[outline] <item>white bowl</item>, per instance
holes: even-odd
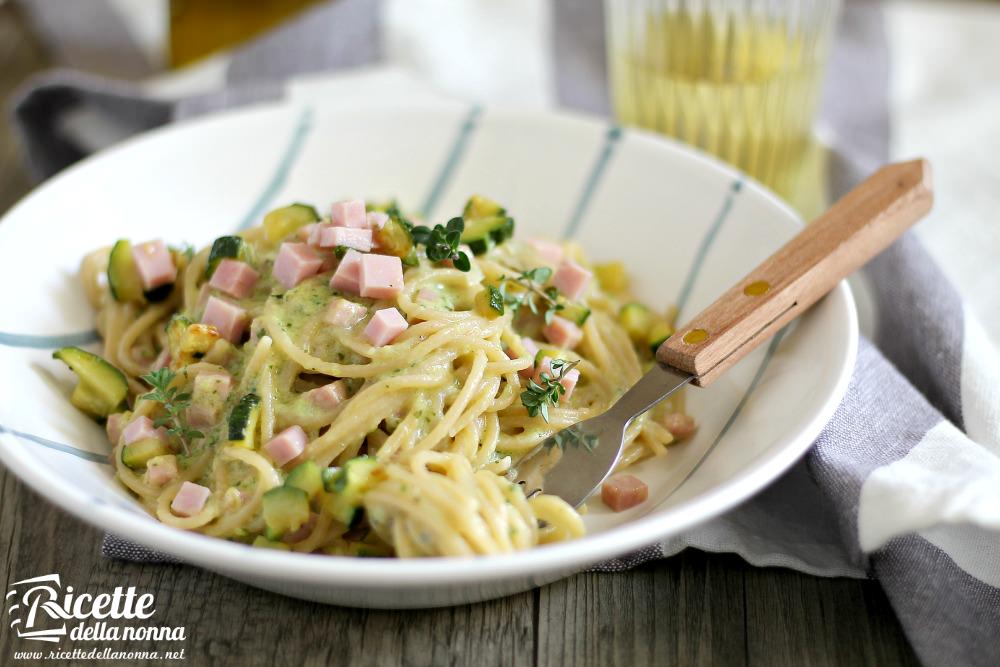
[[[425,607],[466,603],[518,592],[667,537],[721,513],[753,495],[801,457],[836,408],[846,388],[857,348],[856,316],[850,290],[843,283],[792,328],[778,345],[764,345],[707,390],[689,389],[689,408],[700,425],[696,438],[640,465],[637,473],[651,484],[651,501],[617,515],[592,502],[586,538],[507,556],[461,559],[386,560],[304,555],[256,549],[167,527],[148,517],[112,477],[103,430],[66,402],[73,378],[49,353],[59,345],[89,340],[93,317],[74,275],[83,253],[122,236],[204,244],[245,224],[256,224],[268,207],[295,200],[323,205],[342,197],[397,198],[408,208],[429,208],[435,220],[455,215],[470,192],[488,193],[516,215],[519,235],[574,235],[596,260],[625,259],[637,277],[637,294],[657,308],[681,302],[681,321],[694,314],[797,231],[800,219],[773,195],[718,162],[667,140],[572,115],[486,111],[454,105],[415,110],[308,108],[278,104],[227,113],[149,133],[82,162],[45,184],[12,209],[0,224],[0,283],[5,291],[0,317],[0,460],[47,499],[105,530],[256,586],[306,599],[363,607]]]

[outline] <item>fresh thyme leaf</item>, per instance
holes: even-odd
[[[471,263],[470,259],[465,252],[459,251],[452,258],[454,267],[463,272],[468,272],[471,268]]]
[[[505,313],[504,295],[500,288],[492,285],[488,286],[489,300],[489,304],[491,308],[501,315]]]
[[[464,220],[460,217],[450,219],[445,225],[435,225],[432,229],[425,226],[414,226],[410,231],[415,244],[424,245],[428,259],[434,262],[451,260],[454,267],[461,271],[466,272],[471,269],[471,261],[465,252],[459,250],[462,232],[464,231]]]
[[[189,441],[204,437],[203,433],[195,429],[188,428],[182,418],[183,413],[190,404],[191,396],[190,392],[178,392],[176,388],[170,386],[176,377],[175,373],[168,368],[162,368],[141,377],[152,387],[153,391],[143,394],[140,398],[160,403],[165,413],[156,418],[153,423],[155,427],[166,427],[169,434],[178,438],[184,449],[185,454],[189,454]]]
[[[520,397],[523,406],[527,409],[529,416],[533,417],[541,415],[545,422],[549,421],[548,406],[557,406],[561,398],[567,391],[562,382],[566,375],[579,363],[578,361],[568,362],[563,359],[555,359],[550,362],[551,373],[542,371],[537,382],[534,378],[528,380],[527,388],[522,392]]]

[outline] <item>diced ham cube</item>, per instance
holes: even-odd
[[[239,343],[249,322],[249,316],[246,310],[222,299],[212,296],[207,301],[201,322],[216,328],[221,336],[232,343]]]
[[[553,285],[563,294],[572,300],[577,300],[584,292],[590,283],[593,274],[588,270],[569,259],[561,264],[553,277]]]
[[[360,274],[361,262],[363,255],[355,250],[350,249],[341,260],[330,282],[330,287],[335,290],[356,295],[360,294]]]
[[[177,460],[175,455],[164,455],[151,458],[146,465],[146,471],[144,477],[146,483],[155,487],[160,487],[176,479],[178,472]]]
[[[417,295],[417,301],[428,303],[436,303],[440,301],[441,297],[437,291],[431,288],[424,287],[420,289]]]
[[[201,372],[195,378],[193,384],[191,404],[187,409],[186,414],[189,424],[196,428],[207,427],[214,424],[218,421],[233,384],[233,379],[228,373],[219,371]]]
[[[184,481],[178,492],[171,503],[171,508],[176,515],[187,517],[192,516],[202,511],[211,493],[210,489],[204,486],[187,481]]]
[[[307,441],[307,435],[299,425],[294,425],[282,431],[263,446],[263,450],[272,458],[279,467],[298,457],[305,449]]]
[[[329,410],[336,407],[347,398],[347,388],[346,383],[342,380],[338,380],[323,386],[313,389],[305,393],[304,397],[317,407],[325,410]]]
[[[155,240],[133,246],[132,251],[133,259],[144,290],[148,291],[157,287],[174,282],[177,274],[177,269],[170,253],[163,240]]]
[[[365,203],[361,199],[350,200],[340,201],[333,204],[331,210],[331,221],[334,226],[343,227],[368,228],[368,223],[365,210]]]
[[[615,512],[620,512],[642,503],[648,498],[648,486],[636,477],[629,474],[615,475],[602,485],[601,497],[603,502]]]
[[[553,265],[559,265],[562,261],[564,254],[564,249],[559,243],[541,238],[532,238],[527,240],[527,243],[532,246],[538,255],[547,263]]]
[[[281,244],[273,266],[272,273],[276,280],[282,284],[286,289],[291,289],[304,280],[318,273],[322,265],[322,258],[307,244],[286,242]]]
[[[364,333],[373,346],[380,347],[390,343],[408,328],[408,322],[396,308],[391,307],[376,311],[371,320],[365,328]]]
[[[253,290],[260,276],[258,272],[244,262],[228,258],[222,260],[216,268],[209,283],[211,287],[217,289],[238,299],[246,298]]]
[[[321,223],[310,223],[298,229],[295,236],[302,242],[305,242],[315,246],[317,244],[313,241],[314,235],[321,226]]]
[[[133,420],[122,430],[121,434],[124,444],[128,445],[146,439],[157,439],[163,442],[167,442],[169,436],[163,427],[155,428],[151,419],[145,416],[140,416]]]
[[[158,355],[151,366],[151,370],[155,371],[169,366],[171,360],[171,356],[169,348],[164,348]]]
[[[534,361],[540,349],[536,341],[530,338],[521,338],[521,342],[526,352],[526,358],[531,361],[531,365],[519,372],[520,377],[526,379],[535,375]]]
[[[389,217],[386,213],[379,211],[372,211],[367,213],[367,224],[373,231],[380,229],[389,221]]]
[[[563,372],[559,383],[564,387],[565,392],[560,399],[560,403],[568,402],[580,378],[580,373],[575,367],[567,372]],[[533,376],[536,382],[541,382],[543,373],[550,378],[554,378],[556,374],[552,369],[552,359],[549,357],[544,357],[535,369]]]
[[[110,443],[116,445],[120,439],[128,418],[128,413],[113,413],[107,417],[106,426],[106,432]]]
[[[694,420],[691,416],[681,413],[669,413],[662,420],[663,425],[671,434],[677,440],[683,440],[691,436],[696,429],[696,424]]]
[[[371,252],[373,245],[373,230],[356,228],[331,226],[323,228],[319,235],[319,248],[333,248],[339,246],[350,248],[363,252]]]
[[[565,318],[558,316],[554,316],[549,324],[545,325],[543,329],[543,334],[548,341],[562,348],[573,349],[579,344],[583,337],[583,332],[581,328],[571,321]]]
[[[348,328],[362,320],[367,314],[367,308],[361,305],[342,298],[334,298],[331,302],[326,313],[325,320],[327,323],[337,327]]]
[[[403,289],[403,281],[402,264],[400,258],[395,256],[366,254],[361,257],[359,280],[360,290],[360,295],[369,298],[384,299],[397,297]]]

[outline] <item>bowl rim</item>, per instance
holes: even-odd
[[[704,493],[662,513],[650,513],[629,522],[582,538],[507,554],[468,558],[370,559],[252,549],[242,544],[169,527],[154,520],[137,506],[129,511],[66,485],[16,448],[0,447],[0,462],[49,502],[94,526],[192,564],[229,573],[293,582],[357,587],[362,580],[364,588],[422,588],[429,585],[462,586],[486,581],[573,571],[657,542],[717,516],[754,496],[802,457],[839,406],[852,375],[859,342],[858,319],[853,293],[844,280],[826,298],[835,302],[845,335],[836,376],[827,398],[796,434],[781,437],[777,452],[757,467],[745,470]],[[122,151],[131,150],[152,139],[214,123],[235,121],[258,114],[299,111],[306,105],[290,100],[250,105],[164,126],[128,139],[84,159],[29,192],[0,219],[0,223],[53,184],[90,167],[92,163]],[[731,180],[740,179],[745,187],[781,213],[794,230],[804,225],[798,213],[764,186],[716,158],[673,139],[634,128],[624,128],[627,135]],[[490,119],[548,122],[558,125],[571,120],[605,131],[608,120],[574,111],[546,111],[487,108]],[[433,104],[392,112],[441,114],[454,108],[449,104]],[[366,105],[309,105],[324,113],[356,113]],[[0,431],[0,441],[14,435]]]

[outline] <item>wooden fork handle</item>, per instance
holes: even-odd
[[[890,164],[880,169],[849,192],[824,213],[662,344],[656,353],[661,362],[696,376],[695,384],[706,386],[830,291],[843,279],[880,253],[930,210],[933,200],[930,165],[922,158],[907,162]]]

